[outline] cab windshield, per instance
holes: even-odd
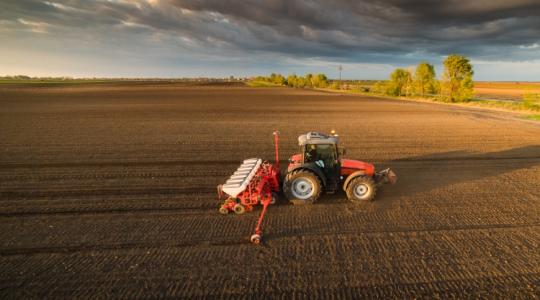
[[[333,164],[336,159],[336,149],[334,144],[306,144],[304,154],[305,152],[304,158],[305,163],[314,162],[321,160],[327,164]]]

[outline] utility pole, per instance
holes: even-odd
[[[343,69],[342,65],[340,65],[338,66],[339,74],[339,89],[341,89],[342,84],[341,80],[342,76],[341,77],[342,69]]]

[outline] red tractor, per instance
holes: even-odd
[[[339,139],[333,130],[330,135],[313,132],[301,135],[298,139],[301,153],[295,154],[290,157],[287,172],[282,182],[283,191],[288,200],[294,204],[310,204],[316,201],[323,190],[327,193],[334,193],[341,188],[346,192],[348,199],[354,202],[361,201],[370,201],[374,199],[377,187],[386,183],[395,184],[397,177],[394,172],[389,169],[377,172],[372,164],[365,162],[341,158],[345,153],[345,149],[340,149],[338,145]],[[259,158],[245,159],[237,170],[224,184],[218,186],[218,193],[220,200],[223,193],[228,195],[220,207],[220,213],[225,214],[232,212],[239,214],[252,210],[255,205],[259,204],[263,206],[255,231],[251,238],[252,242],[256,244],[260,243],[262,234],[261,225],[268,206],[276,202],[277,194],[280,190],[281,175],[279,164],[279,136],[277,130],[274,134],[275,144],[275,160],[274,165]]]
[[[333,130],[330,135],[312,132],[299,136],[298,140],[301,153],[292,155],[289,160],[289,164],[283,185],[283,191],[288,199],[294,204],[310,204],[317,200],[323,190],[327,193],[333,193],[342,188],[350,201],[370,201],[374,199],[377,187],[385,183],[396,183],[397,177],[394,172],[389,169],[377,172],[372,164],[360,161],[342,158],[346,150],[338,147],[339,139]]]

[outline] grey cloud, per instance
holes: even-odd
[[[457,52],[483,59],[506,60],[527,60],[539,55],[539,48],[519,46],[540,43],[540,2],[536,0],[439,0],[374,0],[338,0],[334,1],[314,0],[265,1],[257,0],[140,0],[134,1],[112,0],[108,1],[60,0],[39,1],[35,0],[8,0],[0,2],[0,34],[7,35],[19,27],[22,31],[26,25],[17,23],[19,19],[49,24],[48,33],[59,41],[83,39],[103,43],[118,41],[159,41],[181,50],[227,56],[231,54],[238,55],[249,53],[268,53],[299,58],[315,58],[358,62],[407,63],[422,56],[433,58]]]

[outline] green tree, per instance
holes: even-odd
[[[287,78],[287,85],[291,87],[296,87],[297,83],[297,76],[293,74],[294,75],[289,75]]]
[[[311,77],[311,82],[313,87],[323,88],[327,87],[328,83],[328,80],[325,74],[318,74],[316,75]]]
[[[409,92],[409,89],[411,85],[412,80],[410,72],[402,68],[398,68],[392,72],[390,76],[390,80],[387,86],[387,94],[394,96],[400,96],[405,94],[406,96]]]
[[[441,95],[444,100],[452,102],[461,102],[469,100],[473,94],[473,68],[469,60],[465,57],[460,55],[452,54],[447,57],[443,63],[444,67],[444,72],[442,77],[441,90]]]
[[[313,81],[312,83],[313,75],[309,73],[305,75],[304,80],[304,86],[309,88],[313,87]]]
[[[414,79],[414,84],[417,92],[423,97],[427,94],[434,94],[436,91],[436,86],[435,71],[433,65],[426,62],[421,62],[416,68]]]
[[[302,88],[307,87],[307,85],[306,78],[301,76],[298,76],[297,78],[295,87]]]

